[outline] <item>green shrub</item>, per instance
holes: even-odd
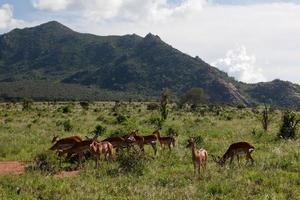
[[[63,125],[64,131],[69,132],[73,129],[73,125],[72,127],[71,122],[70,120],[67,120],[63,122]]]
[[[119,170],[117,171],[120,171],[124,173],[128,173],[134,175],[141,176],[144,174],[146,167],[147,162],[148,160],[146,156],[142,152],[130,151],[128,153],[126,152],[121,153],[117,158],[118,168]]]
[[[80,105],[84,110],[88,110],[89,108],[89,102],[83,101],[79,103]]]
[[[30,110],[33,104],[33,101],[30,99],[24,99],[22,103],[22,109],[23,111],[27,111]]]
[[[42,152],[44,153],[40,153],[35,156],[32,162],[26,169],[26,170],[31,171],[39,171],[46,174],[55,174],[60,171],[59,165],[59,161],[56,155],[52,152]]]
[[[92,132],[91,132],[93,135],[98,137],[104,134],[106,130],[106,128],[99,124],[98,124]]]
[[[71,113],[71,109],[70,105],[66,105],[68,106],[64,106],[61,108],[61,112],[64,113]]]
[[[116,116],[116,120],[118,124],[121,124],[127,121],[127,117],[121,114],[119,114]]]
[[[283,116],[282,121],[281,127],[279,132],[278,135],[279,138],[288,139],[294,139],[296,136],[296,130],[297,126],[300,121],[300,119],[297,119],[297,117],[295,113],[290,111],[286,111]]]

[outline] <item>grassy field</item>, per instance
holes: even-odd
[[[119,172],[117,162],[101,162],[100,169],[94,169],[94,160],[87,160],[78,176],[61,179],[36,171],[28,171],[21,175],[12,175],[0,176],[0,199],[161,199],[300,199],[300,140],[280,140],[276,138],[281,122],[281,112],[275,109],[268,133],[263,131],[257,115],[250,109],[241,109],[230,107],[224,107],[211,109],[204,107],[194,112],[176,109],[174,106],[170,106],[169,115],[162,127],[161,135],[166,135],[167,129],[172,128],[178,133],[177,146],[170,152],[159,149],[157,157],[151,159],[153,152],[150,147],[146,146],[146,155],[151,158],[140,162],[141,174]],[[83,137],[87,135],[99,124],[106,127],[106,132],[99,138],[104,138],[109,135],[119,133],[126,133],[137,128],[144,135],[152,133],[156,127],[157,120],[160,116],[158,110],[147,110],[147,103],[128,103],[120,105],[113,111],[114,103],[104,102],[90,104],[89,109],[85,110],[77,103],[58,103],[54,104],[42,103],[35,103],[29,111],[22,111],[22,104],[0,104],[0,160],[10,160],[31,161],[39,154],[47,151],[51,144],[51,140],[54,135],[66,136],[75,134]],[[256,148],[252,155],[255,161],[254,165],[245,167],[243,159],[241,167],[235,162],[222,168],[213,162],[211,155],[220,155],[225,152],[230,144],[239,141],[246,141],[252,144]],[[202,136],[203,142],[198,146],[207,149],[209,157],[207,170],[198,177],[194,176],[190,149],[185,148],[188,136]],[[68,126],[71,130],[67,131],[63,130]],[[20,194],[16,191],[20,187]]]

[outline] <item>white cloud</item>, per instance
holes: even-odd
[[[235,49],[229,50],[227,52],[225,58],[221,58],[216,61],[217,62],[212,63],[212,65],[217,67],[222,70],[226,72],[231,76],[235,77],[237,80],[249,83],[254,83],[258,82],[267,81],[262,72],[262,69],[256,66],[255,67],[256,61],[256,57],[253,55],[249,55],[246,50],[245,46],[240,46]]]
[[[5,30],[17,27],[23,27],[25,23],[24,21],[15,19],[13,16],[13,6],[9,4],[4,4],[0,6],[0,30]]]
[[[32,5],[36,8],[42,10],[48,10],[55,11],[64,10],[75,1],[73,0],[32,0]]]
[[[77,12],[81,15],[89,20],[97,22],[105,20],[119,19],[128,21],[153,20],[162,20],[172,16],[179,15],[184,16],[191,13],[202,9],[203,5],[206,4],[206,0],[184,0],[183,2],[176,5],[172,5],[166,0],[87,0],[32,0],[32,4],[36,9],[54,11],[58,11],[65,10]]]

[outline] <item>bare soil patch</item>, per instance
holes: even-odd
[[[23,173],[25,170],[25,165],[18,161],[0,161],[0,175],[14,174],[18,175]]]

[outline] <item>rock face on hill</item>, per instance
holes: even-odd
[[[114,99],[116,95],[121,98],[132,95],[134,97],[157,97],[163,88],[168,88],[175,94],[179,95],[191,88],[196,87],[203,88],[211,103],[224,103],[228,104],[239,103],[248,104],[252,102],[260,102],[265,101],[262,95],[272,100],[274,104],[281,106],[298,106],[299,98],[299,85],[290,84],[283,84],[279,95],[270,94],[267,87],[277,89],[275,82],[252,85],[237,82],[225,73],[209,65],[199,58],[194,58],[183,53],[162,41],[158,36],[150,33],[144,37],[133,34],[121,36],[101,36],[79,33],[55,21],[52,21],[32,28],[16,29],[0,36],[0,97],[7,98],[27,97],[40,99],[90,99],[94,100],[109,99]],[[284,96],[288,93],[292,98],[288,100],[278,99],[280,95]],[[108,93],[112,95],[102,95]]]

